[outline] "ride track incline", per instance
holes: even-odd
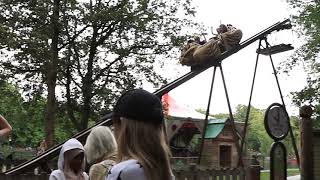
[[[202,66],[198,66],[194,68],[190,72],[171,82],[165,85],[158,90],[153,93],[159,97],[160,97],[175,88],[213,66],[217,66],[221,64],[223,60],[232,55],[256,41],[262,39],[266,38],[267,35],[275,31],[281,31],[279,30],[289,29],[292,27],[289,19],[284,20],[284,21],[276,23],[253,36],[242,42],[238,46],[231,50],[225,52],[219,56],[216,60]],[[31,159],[3,173],[7,175],[14,174],[22,174],[31,171],[36,167],[40,166],[52,159],[58,156],[63,143],[61,143],[47,150],[42,154]],[[111,116],[113,115],[110,113],[101,118],[101,120],[93,126],[78,133],[71,138],[75,138],[84,143],[87,136],[88,136],[92,128],[102,125],[108,126],[112,125]]]

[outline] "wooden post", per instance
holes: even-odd
[[[250,165],[246,171],[246,173],[245,180],[260,180],[260,174],[261,166],[259,165]]]
[[[301,180],[313,180],[313,145],[312,136],[313,138],[312,129],[312,123],[311,116],[313,112],[312,108],[309,106],[302,106],[300,109],[299,113],[301,118],[301,162],[300,166],[301,172]]]

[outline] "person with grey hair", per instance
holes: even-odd
[[[88,163],[93,165],[90,167],[89,174],[90,180],[104,180],[106,175],[109,170],[116,162],[117,144],[115,138],[113,134],[109,128],[105,126],[99,126],[94,128],[93,128],[91,132],[87,138],[86,143],[84,147],[87,160]]]

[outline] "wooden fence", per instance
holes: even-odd
[[[49,174],[38,174],[40,175],[28,174],[12,175],[10,175],[0,174],[0,180],[48,180],[49,178]]]
[[[172,157],[171,156],[170,161],[172,168],[177,169],[185,167],[189,167],[192,164],[197,164],[198,160],[198,157]]]
[[[14,167],[15,166],[20,164],[26,161],[27,160],[0,160],[0,173],[4,172],[9,169]],[[2,180],[1,178],[0,180]]]
[[[242,169],[225,169],[217,170],[213,169],[203,170],[196,169],[192,170],[174,170],[173,172],[176,178],[176,180],[245,180],[245,171]]]
[[[245,180],[245,175],[244,170],[240,169],[232,169],[212,170],[214,169],[208,170],[203,170],[196,169],[192,170],[179,170],[175,171],[175,169],[173,172],[176,178],[176,180]],[[49,174],[40,174],[38,175],[30,174],[10,175],[0,174],[0,179],[3,180],[48,180],[49,178]]]

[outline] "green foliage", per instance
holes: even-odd
[[[225,118],[229,116],[230,115],[223,114],[217,114],[219,115],[214,114],[216,115],[212,114],[209,113],[209,117],[207,118]],[[206,110],[204,109],[198,108],[200,109],[196,109],[194,110],[202,114],[206,115]]]
[[[294,56],[292,56],[292,61],[288,62],[287,67],[285,68],[290,68],[296,65],[299,61],[303,61],[307,64],[310,71],[317,70],[312,67],[314,63],[319,64],[316,61],[320,48],[320,36],[318,32],[320,25],[320,5],[319,1],[313,0],[306,1],[300,0],[287,0],[289,5],[295,13],[291,17],[292,21],[295,26],[296,32],[306,40],[306,43],[301,46],[296,52]]]
[[[245,143],[246,142],[245,148],[250,152],[260,153],[264,156],[269,156],[269,153],[271,145],[273,141],[269,136],[266,131],[264,125],[264,114],[265,110],[258,109],[254,107],[251,107],[248,122],[248,126]],[[243,105],[238,105],[236,108],[235,113],[233,114],[235,121],[241,122],[245,122],[247,113],[247,106]],[[293,150],[291,140],[288,136],[285,141],[286,144],[289,150],[289,154],[293,154]],[[211,117],[220,118],[229,118],[229,114],[219,113],[221,114],[210,115]],[[298,136],[297,120],[294,120],[295,123],[293,127],[296,136],[297,134]],[[205,114],[205,110],[199,109],[196,110],[199,112]]]
[[[9,122],[13,129],[10,137],[12,145],[16,147],[37,147],[39,142],[44,139],[44,109],[46,101],[43,97],[38,94],[35,94],[30,98],[23,99],[17,87],[2,80],[0,83],[0,112]],[[70,122],[65,120],[65,115],[60,113],[59,112],[57,119],[56,138],[55,142],[59,143],[65,140],[73,135],[76,131]]]
[[[247,131],[246,139],[247,147],[246,147],[249,151],[254,152],[259,152],[265,156],[268,156],[272,140],[268,135],[264,127],[264,110],[256,109],[258,108],[251,107],[248,121],[249,125]],[[246,118],[247,110],[247,106],[243,105],[239,105],[236,107],[236,111],[234,116],[235,120],[244,122]]]
[[[116,98],[123,90],[139,86],[146,81],[159,88],[166,80],[154,71],[155,63],[164,59],[176,61],[178,47],[185,41],[189,34],[195,31],[199,26],[191,21],[195,12],[190,0],[150,0],[102,1],[98,0],[88,1],[74,1],[60,1],[59,17],[59,39],[58,43],[59,57],[57,71],[58,75],[57,84],[62,93],[59,104],[61,112],[57,113],[65,114],[76,129],[80,130],[86,128],[91,119],[97,120],[99,116],[109,111]],[[39,90],[45,94],[46,87],[42,82],[47,82],[47,74],[51,69],[48,62],[51,57],[50,49],[52,36],[51,32],[52,26],[51,20],[53,9],[52,1],[47,0],[39,1],[28,1],[18,0],[14,1],[2,0],[0,4],[0,48],[6,57],[0,60],[0,71],[16,83],[28,94]]]
[[[264,125],[264,116],[265,110],[258,109],[251,106],[248,123],[250,123],[249,124],[246,137],[247,147],[250,151],[258,152],[262,154],[264,156],[269,156],[269,153],[271,145],[273,141],[269,136],[266,131]],[[296,145],[299,145],[300,139],[300,135],[298,118],[296,117],[290,117],[290,122],[296,142]],[[239,105],[236,107],[236,111],[234,115],[235,119],[235,120],[244,122],[246,118],[247,108],[247,106],[243,105]],[[288,155],[293,156],[294,154],[294,150],[291,139],[290,134],[288,134],[286,138],[283,141],[286,146],[287,152]]]
[[[270,180],[270,171],[262,171],[264,172],[260,172],[260,180]],[[299,169],[287,169],[287,177],[292,176],[299,175],[300,173]]]
[[[25,127],[25,122],[27,118],[26,112],[23,106],[23,100],[20,95],[19,91],[14,86],[2,81],[0,87],[0,93],[1,97],[0,102],[0,111],[2,115],[6,118],[13,128],[13,134],[12,132],[13,142],[19,145],[24,144],[26,141],[27,137],[24,135],[28,134],[28,131],[26,125]]]
[[[229,118],[231,116],[228,114],[224,113],[221,113],[213,115],[214,118],[221,119]]]
[[[296,31],[299,35],[305,39],[305,43],[300,48],[296,50],[294,55],[286,62],[286,66],[283,66],[285,71],[290,71],[294,67],[300,65],[304,65],[305,70],[308,74],[307,84],[305,88],[300,91],[292,93],[293,101],[298,107],[304,104],[313,105],[315,113],[314,120],[314,126],[320,128],[320,86],[319,88],[320,80],[320,63],[319,59],[320,45],[320,35],[319,31],[320,27],[320,2],[316,0],[310,0],[306,1],[300,0],[287,0],[289,5],[297,14],[292,15],[293,24],[296,26]]]
[[[300,136],[299,121],[298,117],[292,116],[290,118],[290,123],[293,133],[297,147],[301,146],[300,145]],[[287,136],[283,141],[285,145],[287,150],[287,154],[290,156],[296,157],[295,156],[294,148],[292,144],[292,140],[290,136],[290,134],[289,132]]]

